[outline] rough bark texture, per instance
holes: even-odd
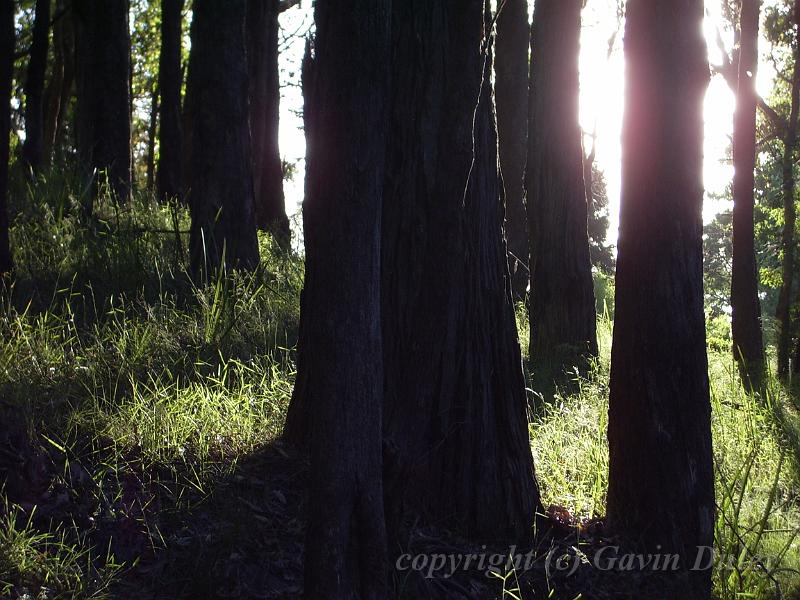
[[[32,172],[40,171],[44,158],[44,89],[49,47],[50,23],[50,12],[51,0],[36,0],[30,56],[24,88],[25,102],[25,140],[22,150],[22,156],[25,163]]]
[[[584,160],[578,114],[579,75],[578,65],[582,0],[537,0],[535,4],[531,43],[530,100],[528,151],[526,182],[530,248],[531,291],[529,303],[530,331],[530,357],[539,370],[557,376],[563,370],[583,363],[586,357],[597,354],[596,314],[588,236],[586,190],[583,173]]]
[[[13,70],[13,59],[15,51],[15,34],[14,19],[15,9],[13,0],[0,0],[0,277],[12,271],[13,265],[9,242],[8,187],[9,152],[10,124],[10,107]]]
[[[420,514],[431,522],[447,524],[469,535],[487,538],[522,538],[529,534],[539,499],[528,438],[525,395],[502,226],[503,222],[490,78],[492,64],[482,0],[412,1],[393,4],[393,103],[383,220],[382,279],[385,385],[386,480],[389,518],[395,525],[407,514]]]
[[[679,554],[684,568],[693,566],[699,546],[711,546],[713,540],[714,490],[710,420],[710,406],[703,302],[702,231],[703,100],[709,77],[705,43],[702,35],[703,1],[681,0],[667,4],[658,0],[629,0],[625,32],[626,88],[622,157],[622,190],[610,391],[609,438],[610,462],[607,521],[611,530],[648,551]],[[686,598],[710,598],[711,570],[689,572],[684,579]]]
[[[794,164],[797,146],[797,125],[800,114],[800,41],[796,36],[793,45],[794,64],[792,79],[790,115],[783,138],[782,183],[784,223],[781,242],[782,254],[782,281],[776,314],[779,328],[777,353],[778,375],[782,380],[788,376],[791,339],[791,308],[795,262],[795,230],[796,218]],[[798,23],[800,19],[800,0],[794,3],[794,13],[796,34],[800,34]]]
[[[68,104],[73,91],[75,75],[74,30],[71,10],[64,5],[65,0],[58,0],[56,13],[61,15],[53,24],[53,60],[51,68],[51,74],[45,95],[46,99],[46,106],[44,128],[44,161],[51,161],[54,157],[55,148],[61,149]]]
[[[316,54],[310,76],[305,112],[310,141],[307,157],[306,200],[303,207],[306,249],[306,273],[303,308],[310,343],[302,348],[313,367],[303,388],[314,408],[310,417],[314,435],[311,446],[311,483],[305,566],[305,598],[321,598],[379,600],[387,598],[387,545],[383,511],[381,439],[382,385],[380,278],[381,206],[388,123],[390,0],[352,0],[347,3],[319,0],[315,6]]]
[[[762,336],[760,302],[758,296],[758,273],[756,264],[754,232],[754,198],[756,151],[756,118],[757,98],[755,80],[758,64],[758,37],[760,0],[744,0],[741,7],[740,46],[739,54],[737,102],[734,118],[733,148],[734,164],[733,195],[733,238],[731,291],[733,352],[743,380],[754,389],[760,388],[764,370],[764,349]]]
[[[230,268],[252,269],[258,265],[259,256],[254,217],[247,102],[248,82],[244,34],[246,0],[194,0],[191,32],[192,43],[187,84],[187,101],[190,111],[189,195],[191,217],[190,258],[192,270],[197,277],[204,278],[224,264]]]
[[[87,173],[95,173],[103,183],[106,179],[118,202],[126,202],[130,193],[132,177],[131,166],[130,61],[129,0],[74,0],[72,4],[76,29],[77,121],[77,143],[81,160]],[[92,207],[87,200],[87,210]]]
[[[161,46],[159,58],[159,81],[160,99],[159,122],[159,157],[157,173],[158,196],[163,200],[180,198],[182,190],[181,179],[182,139],[181,91],[183,75],[181,65],[182,39],[181,35],[183,0],[161,0]]]
[[[282,247],[288,248],[290,244],[290,230],[284,202],[283,171],[279,145],[279,125],[280,93],[278,57],[278,17],[280,4],[279,0],[248,0],[247,27],[248,63],[250,78],[250,121],[256,218],[258,227],[271,232]]]
[[[530,278],[528,268],[528,228],[524,197],[524,179],[527,156],[528,112],[528,87],[530,30],[527,0],[506,0],[497,18],[495,74],[495,93],[497,120],[499,158],[504,188],[505,210],[505,228],[513,293],[515,299],[525,299]]]

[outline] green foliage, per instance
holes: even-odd
[[[590,242],[590,254],[593,267],[606,275],[613,275],[615,267],[614,246],[606,242],[609,226],[609,202],[606,179],[604,173],[593,163],[592,168],[591,204],[588,216],[588,230]]]

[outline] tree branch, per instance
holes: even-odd
[[[278,12],[279,14],[291,8],[300,4],[302,0],[281,0],[278,4]]]

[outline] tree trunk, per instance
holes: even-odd
[[[622,157],[622,199],[617,268],[608,432],[610,459],[607,526],[626,540],[640,543],[646,551],[679,554],[683,569],[692,567],[699,548],[712,546],[715,504],[703,295],[702,214],[703,190],[703,100],[709,77],[705,43],[702,33],[703,1],[681,0],[669,4],[656,0],[629,0],[627,12],[625,44],[627,71]],[[710,598],[711,569],[689,572],[688,598]]]
[[[162,14],[161,29],[162,38],[159,60],[159,78],[160,100],[159,160],[157,173],[158,197],[163,200],[181,198],[182,187],[181,182],[182,140],[181,90],[183,77],[181,64],[182,44],[181,32],[182,24],[182,13],[184,0],[162,0],[161,5]]]
[[[795,229],[796,219],[794,165],[797,143],[797,123],[800,116],[800,41],[796,38],[792,41],[794,60],[791,93],[791,103],[790,114],[783,140],[782,175],[782,184],[784,223],[782,234],[782,281],[776,314],[779,328],[777,355],[779,378],[784,379],[788,376],[791,338],[791,305],[795,259]],[[800,0],[795,0],[794,13],[796,32],[800,36],[800,28],[797,23],[800,18]]]
[[[12,272],[13,264],[9,240],[8,189],[8,179],[10,140],[10,109],[13,72],[13,59],[15,52],[15,8],[13,0],[0,0],[0,277]]]
[[[129,5],[128,0],[74,0],[73,7],[76,29],[77,94],[78,98],[77,131],[78,150],[85,169],[90,173],[105,174],[101,179],[107,179],[110,190],[118,202],[126,202],[130,196],[132,178],[131,165],[130,63]],[[87,202],[87,209],[91,209],[91,203]]]
[[[522,539],[529,536],[539,500],[528,436],[524,383],[502,232],[503,215],[497,161],[490,75],[492,66],[485,33],[484,6],[481,0],[411,1],[393,4],[392,114],[382,221],[382,308],[384,372],[384,481],[387,517],[394,539],[404,536],[404,524],[420,516],[421,522],[451,527],[465,535],[488,539]],[[306,442],[318,432],[307,421],[315,406],[296,388],[285,433],[290,442]],[[304,379],[316,366],[300,362],[300,390]],[[308,333],[301,323],[301,344]]]
[[[743,382],[751,389],[760,389],[764,371],[764,349],[762,336],[760,302],[758,296],[758,273],[755,254],[754,227],[756,144],[756,118],[757,98],[755,80],[758,64],[758,37],[760,0],[744,0],[741,7],[740,48],[739,54],[737,104],[734,119],[733,148],[734,162],[733,197],[733,237],[731,293],[733,350]]]
[[[316,51],[305,109],[307,130],[314,142],[308,149],[304,215],[306,250],[305,311],[310,343],[302,349],[314,366],[304,389],[315,409],[310,417],[315,433],[311,447],[311,483],[305,569],[305,598],[387,599],[387,546],[383,510],[381,440],[382,371],[380,313],[380,229],[388,118],[390,47],[390,0],[353,0],[347,4],[318,0],[315,7]]]
[[[525,298],[530,278],[528,268],[528,230],[524,196],[524,181],[527,152],[528,86],[530,29],[527,0],[506,0],[497,18],[495,77],[495,95],[496,103],[499,159],[504,189],[505,207],[505,230],[507,242],[513,296],[520,301]]]
[[[154,82],[152,86],[150,102],[151,100],[147,142],[146,167],[146,188],[152,191],[155,179],[155,151],[159,109],[160,97],[158,83]]]
[[[281,247],[289,249],[290,245],[290,234],[289,221],[286,214],[283,185],[283,170],[279,147],[280,91],[278,57],[278,27],[279,0],[248,0],[247,26],[248,64],[250,79],[249,97],[250,101],[250,123],[256,219],[259,228],[271,232]]]
[[[49,47],[50,25],[50,12],[51,0],[36,0],[31,49],[24,90],[25,100],[25,140],[22,150],[23,161],[33,174],[41,169],[44,158],[44,89]]]
[[[193,273],[202,280],[223,265],[229,268],[253,269],[258,265],[259,255],[254,216],[248,125],[248,82],[244,36],[246,0],[194,0],[191,32],[192,43],[187,84],[187,100],[191,113],[189,181],[189,202],[192,221],[190,239],[190,260]]]
[[[562,371],[585,364],[586,357],[597,355],[596,313],[588,238],[586,190],[583,173],[584,159],[578,115],[579,78],[578,65],[582,0],[536,0],[531,41],[530,101],[528,151],[528,165],[526,176],[530,246],[531,294],[529,302],[531,359],[543,375],[558,377]]]
[[[54,159],[55,148],[60,148],[64,130],[64,124],[75,77],[74,34],[74,26],[72,20],[72,9],[64,7],[64,0],[60,0],[57,4],[57,13],[62,14],[53,24],[53,61],[50,78],[45,95],[44,139],[43,160],[50,161]]]

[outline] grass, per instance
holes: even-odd
[[[133,597],[113,591],[132,576],[134,565],[184,548],[185,570],[224,579],[238,563],[242,538],[256,525],[274,532],[288,527],[297,540],[296,498],[277,488],[247,496],[227,486],[279,433],[293,386],[302,267],[299,257],[283,255],[266,237],[261,239],[262,266],[254,275],[224,277],[205,288],[196,288],[186,274],[187,216],[181,207],[159,205],[143,194],[122,210],[100,200],[95,218],[89,224],[80,214],[81,193],[67,177],[38,181],[30,190],[18,189],[12,237],[19,269],[11,295],[0,303],[0,416],[7,425],[0,433],[0,476],[7,482],[0,494],[0,597],[51,598]],[[716,548],[734,560],[714,572],[715,591],[719,599],[749,598],[800,597],[800,487],[797,407],[792,396],[772,379],[763,399],[745,395],[728,354],[724,324],[714,323],[709,339],[718,506]],[[582,519],[602,514],[607,480],[606,422],[613,286],[607,278],[598,286],[605,315],[599,319],[600,356],[587,377],[576,377],[569,391],[545,406],[531,424],[531,441],[545,503],[564,507]],[[230,503],[261,504],[265,494],[282,511],[280,519],[258,512],[258,525],[236,514]],[[517,587],[510,578],[502,583],[505,597],[516,597]],[[193,524],[211,509],[208,526]],[[521,332],[526,330],[524,310],[517,311]],[[226,518],[231,526],[218,534]]]

